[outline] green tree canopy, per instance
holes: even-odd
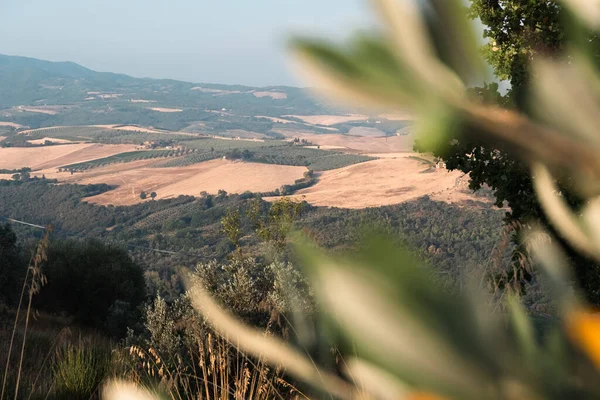
[[[484,25],[484,36],[487,41],[482,48],[483,55],[492,68],[497,79],[510,82],[510,88],[505,96],[501,95],[497,82],[469,89],[470,96],[483,103],[500,105],[505,108],[515,109],[530,116],[531,63],[539,56],[559,58],[570,41],[585,36],[588,48],[600,48],[596,35],[591,32],[568,31],[570,16],[565,8],[553,1],[490,0],[472,0],[469,12],[470,19],[480,19]],[[433,151],[434,155],[443,159],[449,170],[458,170],[470,174],[470,188],[476,190],[488,185],[494,191],[497,206],[507,205],[510,209],[506,215],[506,222],[513,223],[518,227],[533,221],[540,222],[556,233],[546,219],[535,194],[529,164],[513,151],[507,151],[503,146],[477,135],[475,127],[464,126],[455,130],[446,145],[432,148],[417,142],[415,148],[421,151]],[[600,305],[600,267],[571,249],[568,244],[556,235],[566,249],[573,263],[579,283],[585,289],[588,300]],[[563,194],[574,208],[582,207],[582,200],[571,188],[571,179],[565,175],[560,183]]]
[[[114,313],[120,321],[125,313],[132,315],[145,298],[145,286],[142,268],[133,261],[125,249],[112,245],[108,245],[96,240],[79,241],[75,240],[53,242],[48,251],[48,260],[43,270],[47,278],[47,284],[36,298],[36,306],[49,312],[64,313],[74,317],[78,323],[99,329],[112,328],[110,333],[123,334],[129,321],[124,321],[116,328],[110,318]]]
[[[18,300],[19,291],[26,272],[26,264],[21,255],[17,242],[17,238],[9,224],[0,224],[0,301],[13,306]]]

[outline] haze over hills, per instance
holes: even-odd
[[[288,87],[257,88],[235,85],[201,84],[170,80],[134,78],[126,75],[104,72],[96,72],[71,62],[51,62],[31,58],[0,55],[0,89],[3,95],[0,101],[0,108],[6,108],[23,105],[76,105],[80,108],[96,109],[109,104],[114,108],[114,119],[124,119],[123,113],[131,110],[132,105],[131,100],[143,100],[164,106],[183,107],[188,116],[179,116],[180,121],[207,116],[205,109],[216,109],[227,108],[237,112],[258,112],[277,114],[277,110],[292,112],[313,113],[324,108],[323,104],[317,104],[303,89]],[[30,119],[35,128],[53,121]],[[28,120],[18,115],[10,115],[16,120]],[[269,92],[284,92],[282,96]]]
[[[314,204],[355,208],[400,203],[428,194],[452,202],[470,199],[464,192],[464,181],[458,172],[425,176],[421,173],[434,170],[432,160],[412,155],[411,116],[405,113],[378,115],[348,113],[318,102],[304,89],[283,86],[262,88],[213,84],[199,84],[170,80],[142,79],[114,73],[96,72],[71,62],[51,62],[24,57],[0,56],[0,88],[3,92],[0,115],[0,145],[4,148],[0,168],[7,172],[31,167],[33,175],[55,178],[64,183],[113,184],[112,190],[91,201],[102,204],[127,205],[144,201],[137,195],[144,191],[156,191],[159,199],[182,195],[197,195],[199,186],[210,194],[222,189],[239,193],[249,190],[271,195],[292,194],[297,190]],[[234,166],[221,162],[204,163],[220,158],[246,161]],[[394,178],[394,171],[404,170],[405,181]],[[314,177],[302,179],[303,171],[315,173]],[[247,175],[246,179],[231,178],[230,174]],[[365,182],[356,187],[357,179]]]

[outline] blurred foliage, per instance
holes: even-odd
[[[595,102],[589,83],[594,81],[592,68],[597,62],[597,36],[593,28],[577,22],[573,15],[577,12],[551,2],[517,2],[505,1],[474,2],[470,12],[471,17],[479,16],[491,25],[485,30],[494,52],[505,50],[507,54],[492,57],[483,50],[500,74],[507,74],[506,61],[516,71],[511,96],[497,104],[484,102],[498,97],[489,92],[498,90],[491,84],[480,91],[484,95],[478,96],[465,88],[485,77],[471,27],[460,5],[449,2],[431,1],[431,8],[422,3],[409,2],[400,6],[390,1],[378,2],[380,14],[386,23],[385,41],[376,35],[360,36],[343,49],[319,40],[299,40],[295,45],[299,60],[309,66],[308,71],[331,94],[346,102],[351,101],[392,109],[410,109],[422,116],[418,149],[432,151],[446,160],[449,168],[457,168],[472,174],[472,189],[487,184],[494,189],[499,205],[507,201],[512,211],[508,216],[508,222],[519,221],[525,228],[530,221],[545,223],[563,245],[576,268],[578,280],[590,302],[599,303],[600,268],[584,254],[577,253],[553,224],[544,218],[530,178],[529,167],[532,160],[543,159],[555,170],[561,192],[575,209],[582,207],[588,194],[580,192],[583,187],[598,190],[595,182],[598,162],[593,150],[582,142],[593,137],[592,129],[585,121],[593,117],[590,109],[573,107],[584,92],[589,104]],[[558,95],[551,82],[567,77],[569,82]],[[556,131],[573,133],[579,140],[570,142]],[[574,168],[595,176],[582,177],[576,174]]]
[[[307,339],[313,346],[336,343],[345,362],[341,369],[332,369],[274,337],[263,337],[218,304],[202,284],[194,285],[189,295],[193,305],[202,312],[215,329],[245,351],[285,367],[289,373],[315,386],[322,394],[340,398],[535,399],[598,398],[600,316],[589,310],[573,285],[566,259],[552,234],[532,224],[523,231],[523,249],[544,279],[545,287],[557,309],[557,318],[545,322],[542,327],[523,309],[516,292],[507,287],[500,310],[490,298],[477,289],[476,281],[461,292],[448,292],[439,286],[432,272],[411,254],[380,237],[371,236],[359,250],[331,257],[305,239],[297,238],[300,263],[306,268],[317,300],[323,328]],[[404,1],[380,0],[374,2],[385,27],[383,35],[359,36],[347,49],[318,40],[300,39],[293,43],[297,56],[316,80],[338,98],[389,109],[408,108],[421,115],[420,141],[440,150],[458,130],[518,155],[533,177],[533,185],[544,214],[553,227],[581,255],[600,261],[600,185],[600,141],[595,128],[600,105],[599,74],[581,41],[561,50],[569,63],[542,54],[534,60],[531,78],[531,118],[517,109],[508,110],[472,99],[465,87],[483,70],[461,0]],[[600,26],[600,10],[596,1],[564,1],[579,18],[570,20],[572,33]],[[571,209],[560,183],[568,177],[569,189],[581,199],[581,209]],[[536,2],[526,2],[523,12],[528,13]]]
[[[492,66],[497,79],[510,81],[510,87],[505,95],[501,96],[497,82],[469,89],[468,94],[475,101],[520,111],[536,119],[531,106],[533,69],[531,63],[536,60],[547,58],[563,62],[569,60],[565,55],[565,48],[577,38],[567,33],[575,31],[568,20],[572,17],[568,9],[553,1],[486,1],[476,0],[471,3],[468,15],[471,19],[479,19],[484,25],[484,37],[486,41],[481,51],[488,64]],[[510,209],[506,218],[507,223],[519,222],[519,226],[534,221],[544,224],[548,229],[553,230],[552,224],[547,220],[536,197],[527,161],[500,143],[490,143],[489,137],[466,132],[473,127],[467,125],[450,133],[445,146],[436,146],[434,153],[445,160],[447,168],[451,170],[457,169],[470,174],[470,187],[475,190],[485,185],[493,188],[497,206],[507,205]],[[568,254],[579,284],[583,289],[588,300],[596,304],[600,304],[600,266],[575,251],[559,234],[558,238]],[[562,193],[573,207],[581,207],[583,200],[572,187],[569,176],[561,178]],[[597,59],[598,39],[593,31],[583,29],[587,47],[593,51]],[[417,144],[417,149],[425,151],[432,149]]]

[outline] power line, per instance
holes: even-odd
[[[126,246],[131,248],[142,249],[151,251],[163,254],[176,255],[182,255],[201,259],[205,259],[205,257],[197,254],[188,253],[172,251],[152,248],[147,246],[143,246],[130,244],[125,243]],[[0,216],[0,219],[19,224],[32,227],[38,228],[46,231],[48,227],[24,221],[11,218],[10,217]],[[59,229],[53,229],[57,232],[62,232],[68,235],[74,236],[73,234],[63,230]],[[103,240],[96,237],[92,239]]]
[[[6,217],[1,217],[0,215],[0,218],[6,220],[10,222],[17,223],[33,227],[40,228],[46,230],[47,228],[47,227],[30,223],[23,221],[18,220]]]

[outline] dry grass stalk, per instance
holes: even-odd
[[[2,388],[0,395],[0,400],[3,400],[6,392],[10,363],[14,342],[24,298],[27,292],[28,298],[27,309],[25,315],[25,324],[15,387],[14,400],[18,399],[19,387],[20,382],[26,343],[27,333],[30,319],[33,296],[37,294],[46,282],[46,278],[41,269],[44,262],[47,261],[47,253],[49,245],[49,237],[53,227],[47,227],[43,237],[38,244],[35,252],[32,257],[28,266],[23,284],[12,332],[4,374]]]

